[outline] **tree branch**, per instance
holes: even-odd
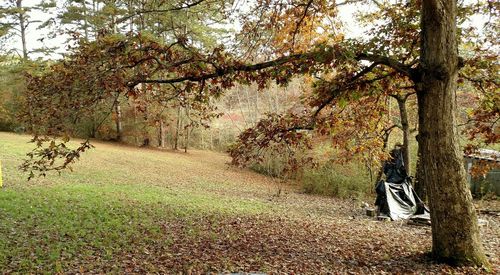
[[[312,58],[313,53],[300,53],[302,54],[297,54],[283,57],[273,60],[265,62],[249,65],[244,64],[232,66],[224,68],[220,68],[214,72],[200,75],[196,76],[185,76],[176,78],[166,79],[151,79],[139,80],[130,84],[129,86],[134,86],[140,83],[154,83],[163,84],[178,83],[187,81],[198,82],[215,78],[223,76],[229,74],[239,72],[247,72],[258,71],[264,69],[281,65],[305,58]]]
[[[412,77],[415,73],[415,69],[412,69],[410,65],[406,65],[394,59],[384,56],[380,55],[376,55],[361,53],[362,54],[358,54],[358,55],[355,59],[359,61],[364,60],[373,62],[377,64],[381,64],[389,67],[409,77]]]
[[[295,44],[295,40],[296,36],[299,31],[300,26],[307,15],[309,9],[313,1],[314,0],[309,0],[306,5],[304,9],[303,15],[302,15],[300,19],[297,23],[296,27],[293,33],[292,42],[292,48],[293,48]]]
[[[354,86],[357,83],[354,80],[358,79],[369,72],[378,65],[374,63],[357,74],[351,78],[351,80],[349,84],[348,85],[342,86],[332,91],[332,95],[322,103],[314,113],[314,117],[316,117],[321,111],[323,109],[335,99],[339,96],[340,92],[345,91]],[[382,79],[391,75],[392,74],[386,74],[372,79],[368,79],[362,82],[369,84],[367,83],[372,83]]]
[[[198,5],[208,0],[198,0],[191,3],[184,3],[180,6],[166,9],[158,9],[142,10],[136,11],[131,14],[125,16],[116,20],[116,24],[119,24],[128,20],[133,17],[137,16],[138,15],[150,13],[162,13],[166,12],[179,11],[184,9],[188,9]]]

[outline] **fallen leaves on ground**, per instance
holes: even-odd
[[[115,273],[205,274],[210,273],[249,272],[272,274],[471,274],[487,273],[483,268],[454,267],[434,262],[427,255],[431,248],[431,228],[426,226],[413,226],[398,222],[380,222],[365,216],[358,200],[345,200],[302,194],[293,187],[251,172],[227,167],[227,157],[216,153],[195,151],[185,154],[142,149],[98,143],[98,148],[80,163],[75,172],[58,178],[50,177],[26,185],[23,176],[15,174],[18,159],[23,155],[17,152],[26,149],[18,136],[0,134],[9,149],[0,154],[6,161],[6,191],[0,213],[0,264],[0,273]],[[499,273],[500,217],[493,215],[479,215],[489,223],[481,228],[483,243],[493,268],[492,273]],[[244,203],[248,204],[237,211],[226,211]],[[498,207],[498,202],[487,203],[488,209]]]
[[[431,246],[430,227],[410,226],[400,222],[382,222],[360,216],[339,218],[313,218],[279,217],[270,215],[230,216],[211,215],[188,221],[181,219],[158,221],[161,226],[161,233],[165,238],[155,239],[147,245],[134,247],[132,250],[119,252],[113,256],[111,266],[109,261],[92,266],[87,270],[85,265],[65,270],[70,273],[82,271],[87,272],[98,270],[106,272],[123,271],[130,273],[146,273],[150,272],[196,274],[246,272],[277,274],[420,274],[446,273],[459,274],[474,274],[487,273],[485,269],[469,267],[454,267],[433,262],[427,254]],[[484,235],[485,242],[494,241],[487,248],[490,252],[497,253],[498,238],[492,241],[489,235]],[[498,255],[489,255],[494,267],[493,273],[498,271]],[[484,230],[488,234],[495,234],[496,224]],[[99,259],[95,259],[94,263],[99,263]],[[147,235],[147,229],[142,233]]]

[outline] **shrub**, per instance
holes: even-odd
[[[361,165],[354,162],[342,165],[331,163],[327,163],[318,167],[304,170],[299,180],[305,193],[316,194],[345,198],[352,197],[359,198],[364,197],[372,193],[374,187],[370,180],[369,175]]]
[[[252,170],[258,173],[268,176],[276,178],[282,178],[284,177],[283,172],[285,165],[286,161],[282,159],[279,157],[264,157],[262,162],[258,163],[256,162],[250,164],[249,167]]]

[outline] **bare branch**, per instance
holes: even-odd
[[[299,31],[301,25],[306,16],[307,16],[308,10],[310,7],[313,1],[314,0],[309,0],[304,9],[303,15],[302,15],[300,19],[297,23],[297,24],[293,33],[292,40],[292,48],[293,48],[295,44],[295,40],[296,36]]]

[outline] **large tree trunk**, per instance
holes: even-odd
[[[457,46],[456,23],[457,8],[455,0],[446,1],[438,0],[424,0],[422,3],[421,82],[417,84],[417,93],[419,109],[419,133],[418,140],[421,151],[422,178],[425,182],[431,210],[432,232],[433,245],[432,251],[435,258],[456,264],[475,264],[482,265],[487,263],[480,239],[476,213],[472,202],[472,198],[466,184],[466,177],[459,146],[455,124],[457,71],[459,67]]]

